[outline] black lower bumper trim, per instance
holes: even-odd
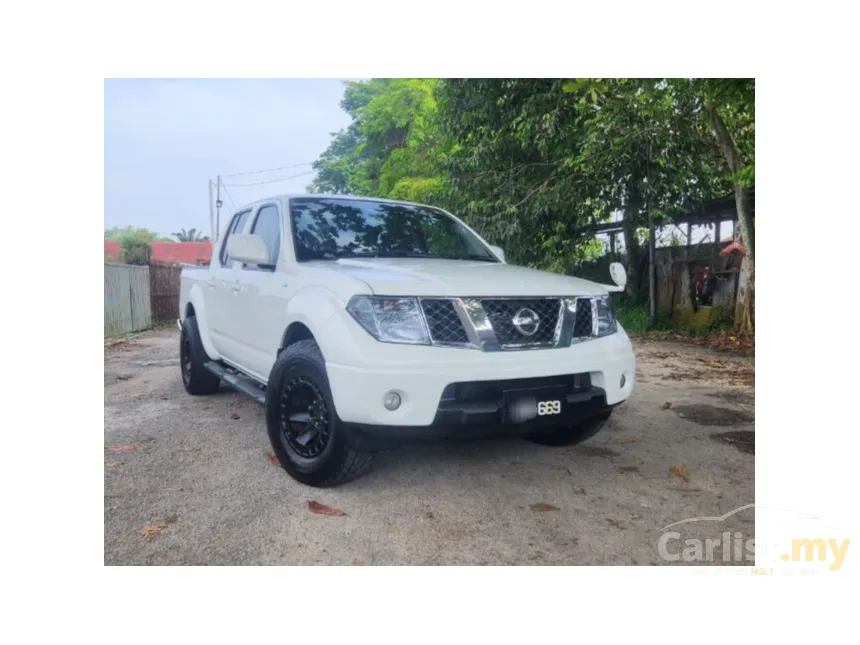
[[[597,387],[592,387],[585,391],[556,395],[546,389],[528,390],[518,390],[495,401],[475,401],[469,402],[441,401],[433,424],[426,426],[412,426],[347,424],[348,440],[353,447],[360,450],[376,450],[399,447],[406,444],[448,440],[467,440],[499,436],[522,436],[538,431],[578,425],[608,417],[614,406],[607,405],[604,389]],[[541,416],[534,414],[524,420],[517,420],[515,415],[510,414],[509,405],[526,400],[526,407],[548,398],[563,401],[561,413]]]

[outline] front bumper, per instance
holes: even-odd
[[[577,374],[587,375],[590,386],[602,401],[601,405],[605,410],[627,399],[633,391],[635,380],[635,360],[630,341],[620,326],[618,333],[563,348],[504,352],[483,352],[449,348],[396,345],[375,342],[374,352],[361,364],[349,366],[327,361],[326,366],[336,410],[342,421],[360,428],[364,426],[389,426],[395,434],[420,433],[422,428],[449,426],[436,416],[445,412],[443,393],[451,384],[540,378]],[[389,411],[382,405],[385,394],[393,390],[401,396],[402,404],[397,410]],[[481,418],[470,414],[471,419],[467,426],[481,425]],[[499,419],[486,420],[498,426]]]
[[[347,435],[350,445],[359,450],[376,450],[396,447],[406,443],[440,440],[460,440],[496,436],[520,436],[554,428],[588,424],[608,417],[613,407],[607,404],[605,393],[601,388],[589,385],[587,375],[569,375],[564,377],[454,384],[446,388],[432,423],[426,426],[403,426],[360,424],[347,424]],[[551,400],[562,404],[561,413],[542,416],[536,413],[537,401]],[[580,380],[586,383],[581,387],[559,386],[562,379]]]

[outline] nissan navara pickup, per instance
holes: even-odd
[[[311,486],[334,486],[362,474],[376,451],[414,441],[516,435],[550,446],[574,445],[595,435],[635,387],[635,359],[629,338],[614,316],[609,292],[622,290],[627,277],[620,263],[609,267],[614,286],[505,263],[503,250],[491,245],[461,220],[440,208],[405,202],[350,196],[283,195],[262,200],[237,211],[214,245],[210,266],[183,268],[179,311],[181,375],[189,395],[213,394],[223,382],[263,403],[270,442],[282,466],[294,479]]]

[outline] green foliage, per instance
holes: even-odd
[[[579,255],[585,227],[608,220],[613,212],[623,210],[634,231],[647,224],[648,209],[658,222],[726,191],[727,186],[716,150],[703,122],[694,116],[693,94],[663,80],[595,79],[548,80],[538,79],[447,80],[440,92],[440,120],[453,143],[448,166],[457,207],[490,238],[511,249],[511,261],[545,267],[568,265]]]
[[[209,241],[209,237],[204,235],[195,228],[192,228],[187,231],[183,228],[178,232],[170,233],[180,242],[200,242]]]
[[[438,130],[435,125],[436,103],[434,93],[440,82],[435,79],[373,79],[366,82],[347,82],[342,105],[354,120],[349,127],[335,134],[329,147],[313,165],[318,174],[308,190],[315,192],[355,194],[392,198],[418,202],[439,202],[444,196],[446,184],[438,169],[441,152]]]
[[[755,78],[731,78],[729,79],[697,79],[690,83],[702,103],[710,102],[719,113],[733,139],[745,167],[754,167],[755,157]],[[754,182],[754,170],[744,172],[745,180]]]
[[[157,233],[145,228],[132,226],[120,227],[115,226],[105,231],[104,239],[107,241],[118,242],[122,244],[126,242],[136,242],[149,243],[154,242],[173,241],[168,238],[162,237]]]
[[[614,303],[614,309],[616,317],[618,321],[628,333],[643,333],[652,329],[649,310],[647,305],[637,305],[624,302]]]
[[[142,265],[149,265],[151,254],[151,248],[148,242],[137,240],[130,238],[126,238],[121,242],[122,254],[122,259],[125,264]]]
[[[719,101],[729,123],[737,131],[748,162],[741,173],[743,182],[754,183],[754,110],[749,81],[730,79],[376,79],[346,83],[342,106],[353,119],[349,127],[334,135],[328,148],[314,164],[318,174],[309,189],[315,192],[360,194],[442,205],[464,218],[492,243],[503,247],[510,262],[563,272],[601,253],[598,242],[583,231],[592,224],[608,221],[614,212],[622,211],[630,232],[627,254],[634,260],[650,214],[659,223],[730,191],[732,176],[720,154],[703,113],[704,97]]]

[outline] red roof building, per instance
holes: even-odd
[[[156,242],[150,244],[152,261],[173,264],[182,264],[205,265],[211,261],[212,247],[210,242]],[[104,245],[105,258],[117,261],[121,256],[121,245],[117,242],[112,242],[105,240]]]
[[[210,242],[157,242],[150,244],[152,250],[151,261],[175,264],[182,264],[205,265],[211,261],[212,247]]]

